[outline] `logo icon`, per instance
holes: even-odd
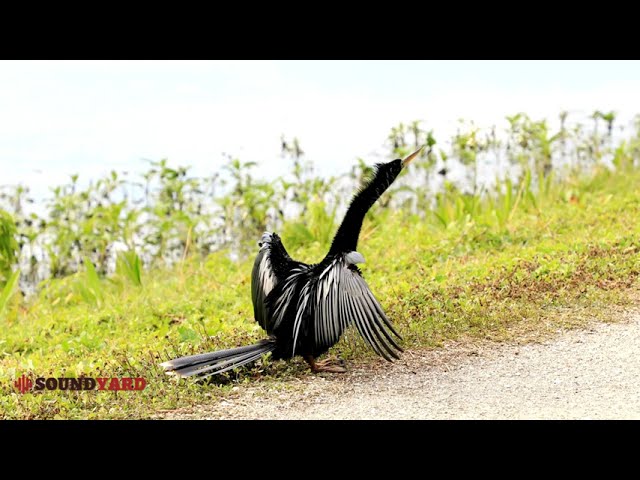
[[[26,392],[31,390],[33,386],[33,381],[28,377],[27,377],[23,374],[21,377],[16,380],[14,384],[17,389],[21,394],[25,394]]]

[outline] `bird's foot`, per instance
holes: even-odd
[[[318,362],[312,357],[310,356],[305,358],[314,373],[324,372],[337,373],[343,373],[347,372],[344,360],[337,358],[328,358],[324,360]]]

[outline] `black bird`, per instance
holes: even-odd
[[[259,359],[262,355],[271,352],[274,359],[288,359],[300,354],[314,371],[345,372],[344,366],[329,361],[317,362],[317,358],[338,342],[346,327],[353,325],[375,352],[391,362],[402,350],[394,338],[401,339],[395,330],[363,278],[356,264],[365,262],[363,256],[356,250],[360,231],[366,213],[394,181],[404,167],[420,153],[421,148],[403,160],[397,159],[387,163],[376,165],[373,176],[355,195],[333,240],[329,252],[320,263],[310,265],[292,259],[285,249],[278,234],[265,232],[259,243],[260,248],[252,270],[252,297],[255,319],[269,336],[253,345],[178,358],[161,364],[168,373],[184,377],[195,375],[204,377],[224,372]]]

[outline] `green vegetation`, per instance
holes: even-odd
[[[251,317],[250,274],[256,242],[264,228],[278,231],[293,257],[312,262],[320,260],[327,250],[344,204],[331,202],[339,188],[349,193],[368,168],[362,161],[349,175],[351,183],[336,178],[324,181],[315,177],[298,144],[283,141],[283,152],[293,160],[293,175],[270,183],[257,181],[250,174],[251,164],[229,159],[226,191],[220,196],[215,191],[222,183],[188,177],[186,168],[172,168],[164,161],[153,164],[140,199],[115,193],[133,190],[117,173],[82,190],[76,182],[55,189],[47,219],[24,213],[25,193],[16,188],[5,193],[6,212],[0,218],[0,418],[146,418],[160,411],[218,401],[234,384],[309,374],[303,361],[277,362],[266,359],[239,372],[232,372],[212,385],[176,381],[164,375],[156,364],[171,357],[244,344],[264,336]],[[580,323],[629,302],[640,276],[640,168],[640,137],[637,130],[617,143],[611,137],[612,114],[593,115],[593,129],[567,127],[565,115],[559,131],[551,135],[545,122],[534,122],[521,114],[510,118],[506,141],[464,123],[447,151],[417,123],[394,127],[389,138],[390,157],[402,156],[418,144],[430,145],[420,162],[372,209],[364,225],[359,248],[367,262],[362,269],[366,279],[402,335],[407,348],[429,348],[465,336],[502,339],[529,332],[535,335]],[[23,374],[34,377],[145,377],[148,386],[143,391],[18,393],[12,383]],[[352,334],[333,350],[351,362],[370,362],[376,356]],[[487,161],[508,165],[512,174],[499,177],[492,187],[479,182]],[[26,299],[16,286],[20,264],[23,283],[36,282],[40,261],[50,269],[32,297]],[[458,182],[448,180],[454,162],[466,169]],[[213,195],[218,208],[206,210],[206,195]],[[598,122],[607,125],[602,134]]]

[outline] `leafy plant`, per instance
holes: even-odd
[[[75,283],[75,289],[86,302],[100,307],[102,304],[104,299],[104,295],[102,283],[94,266],[90,260],[85,257],[83,263],[85,267],[85,271],[83,275],[79,275]]]
[[[16,289],[20,275],[20,271],[15,271],[9,276],[8,281],[4,284],[0,290],[0,318],[2,318],[4,314],[6,307],[8,304]]]
[[[4,286],[9,280],[13,274],[12,272],[13,266],[17,263],[19,251],[19,247],[16,240],[17,232],[13,218],[6,212],[0,209],[0,287]]]
[[[141,260],[135,251],[123,251],[118,254],[116,266],[116,272],[120,277],[128,279],[133,285],[138,287],[142,286],[141,276],[142,268]]]
[[[279,177],[269,182],[255,177],[256,162],[227,155],[223,169],[204,177],[193,176],[188,166],[175,165],[167,159],[148,161],[148,169],[137,176],[115,171],[90,182],[71,174],[67,183],[53,187],[42,214],[31,213],[29,188],[22,185],[0,187],[0,224],[0,287],[19,269],[23,291],[34,292],[42,280],[66,278],[79,272],[91,278],[93,269],[99,280],[114,274],[134,285],[141,285],[142,269],[162,268],[221,251],[238,262],[255,250],[255,243],[265,229],[280,232],[295,244],[327,245],[355,188],[372,173],[372,159],[355,159],[354,166],[339,177],[319,178],[298,139],[281,137],[281,156],[286,165]],[[401,158],[422,145],[427,147],[369,213],[366,228],[379,229],[389,211],[418,216],[426,224],[462,235],[472,226],[482,226],[490,235],[513,231],[512,219],[522,209],[537,216],[554,201],[580,202],[579,193],[572,185],[573,179],[611,168],[631,174],[640,164],[640,115],[624,139],[614,136],[615,112],[595,111],[585,122],[576,121],[566,112],[560,112],[560,127],[555,131],[545,119],[533,120],[523,112],[507,117],[505,127],[481,128],[471,121],[461,121],[457,132],[451,139],[439,139],[425,121],[402,122],[393,127],[382,145],[386,159]],[[87,288],[78,296],[99,302],[99,295]]]

